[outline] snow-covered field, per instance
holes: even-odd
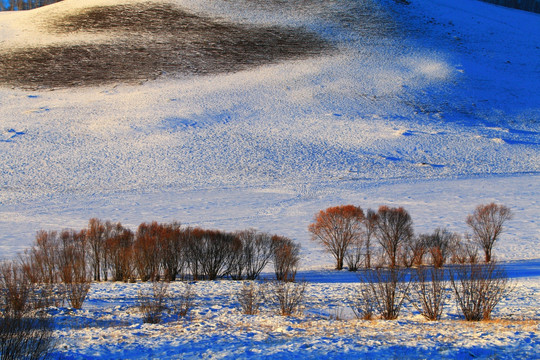
[[[239,315],[230,298],[234,282],[198,283],[204,302],[216,303],[215,311],[203,306],[190,323],[168,323],[162,326],[142,326],[136,315],[124,310],[134,303],[120,299],[135,291],[135,285],[94,284],[88,304],[77,316],[92,329],[65,330],[62,353],[87,356],[175,358],[178,352],[206,353],[207,358],[262,356],[290,358],[291,354],[318,357],[499,357],[532,358],[540,351],[538,334],[539,298],[537,260],[540,256],[540,175],[540,16],[471,0],[412,0],[410,5],[390,0],[293,0],[289,1],[221,0],[67,0],[28,12],[0,13],[0,58],[30,48],[46,52],[53,46],[114,46],[123,41],[171,41],[144,29],[83,30],[66,34],[51,30],[50,22],[84,12],[86,7],[125,4],[149,6],[168,2],[202,18],[251,30],[279,26],[319,38],[325,45],[318,55],[285,58],[203,76],[188,72],[166,74],[140,82],[105,81],[100,85],[50,89],[38,86],[17,87],[4,76],[0,91],[0,257],[10,257],[30,245],[37,229],[83,228],[90,217],[110,219],[135,228],[141,221],[179,221],[185,224],[230,230],[252,227],[290,237],[302,244],[302,269],[310,272],[309,304],[302,319],[284,319],[267,314],[252,318]],[[535,319],[531,322],[500,322],[471,325],[455,320],[456,310],[450,309],[450,318],[435,324],[421,322],[410,310],[398,322],[331,321],[322,314],[342,300],[324,297],[348,286],[336,278],[329,285],[320,281],[333,262],[320,246],[311,242],[306,228],[317,210],[347,202],[373,209],[383,204],[404,206],[412,215],[417,232],[428,232],[441,225],[462,233],[467,230],[463,219],[478,204],[493,201],[509,206],[515,214],[494,252],[498,259],[520,261],[527,279],[520,279],[514,298],[499,308],[495,317]]]

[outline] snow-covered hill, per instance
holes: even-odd
[[[51,84],[38,80],[46,68],[38,71],[24,84],[6,61],[0,64],[11,79],[4,77],[0,93],[0,244],[6,257],[27,246],[37,229],[81,228],[92,215],[136,226],[141,221],[176,219],[181,222],[224,228],[255,227],[293,237],[302,244],[310,267],[327,263],[319,247],[309,242],[306,228],[315,210],[342,203],[354,203],[366,208],[390,203],[410,208],[418,230],[429,231],[440,224],[463,232],[463,219],[479,202],[496,201],[510,206],[517,214],[502,245],[501,258],[514,259],[539,257],[538,192],[540,109],[540,16],[474,1],[414,1],[409,5],[389,0],[339,1],[172,1],[68,0],[28,12],[0,13],[0,52],[4,60],[35,52],[59,60],[50,71],[57,75],[78,71],[65,57],[55,58],[58,49],[77,49],[89,52],[104,46],[115,51],[131,41],[142,45],[170,41],[171,32],[162,35],[134,20],[93,22],[82,16],[98,9],[122,9],[149,19],[165,4],[187,17],[210,24],[202,34],[215,40],[207,46],[223,45],[218,29],[240,29],[286,35],[293,45],[295,39],[318,39],[318,50],[265,60],[264,51],[277,50],[264,44],[250,50],[254,60],[244,66],[215,74],[197,75],[197,71],[151,72],[143,83],[106,78],[100,86],[76,77],[82,86],[47,88]],[[198,57],[200,65],[217,53],[214,48]],[[113,68],[129,58],[107,58]],[[179,26],[173,29],[179,37],[191,31]]]

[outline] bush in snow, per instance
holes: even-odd
[[[193,307],[196,294],[193,288],[193,285],[187,282],[183,282],[183,289],[180,294],[176,297],[171,297],[170,301],[171,303],[171,308],[174,314],[176,314],[177,318],[183,317],[187,316],[189,312]]]
[[[429,320],[439,320],[442,314],[444,305],[446,300],[446,296],[449,283],[445,278],[446,271],[442,268],[433,266],[431,267],[418,267],[415,271],[415,279],[412,284],[409,299],[412,304],[420,313],[424,317]]]
[[[265,298],[269,300],[276,308],[279,315],[286,316],[290,316],[301,312],[304,301],[306,286],[306,282],[295,283],[288,281],[283,281],[275,280],[267,288],[266,294]]]
[[[506,272],[501,266],[493,262],[482,264],[472,264],[460,265],[450,269],[450,281],[453,288],[457,306],[464,316],[467,321],[477,321],[490,319],[491,314],[495,307],[503,298],[509,294],[512,289]]]
[[[264,301],[264,289],[261,288],[261,285],[256,284],[254,281],[250,281],[242,283],[242,288],[237,295],[238,300],[243,314],[250,315],[254,315],[258,314],[259,310],[262,305]]]
[[[352,311],[358,319],[367,320],[373,320],[375,302],[373,293],[370,285],[362,283],[356,291],[355,297],[353,299],[351,306]]]
[[[369,288],[363,295],[371,297],[371,301],[374,305],[374,308],[379,311],[382,318],[386,320],[392,320],[398,318],[400,311],[409,291],[411,282],[411,277],[406,269],[397,267],[384,268],[380,267],[373,269],[365,269],[359,273],[360,281]]]
[[[137,304],[142,316],[143,322],[146,323],[157,324],[161,322],[163,313],[167,308],[166,304],[169,299],[168,288],[170,283],[162,281],[152,281],[150,287],[138,292]]]
[[[53,331],[53,324],[51,319],[45,314],[25,311],[21,312],[4,311],[0,313],[0,360],[39,359],[43,359],[50,358],[51,353],[55,347],[55,342],[52,335]]]

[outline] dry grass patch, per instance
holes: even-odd
[[[299,28],[265,27],[228,23],[189,13],[181,8],[166,4],[134,4],[89,8],[78,13],[51,18],[45,21],[44,30],[53,34],[80,33],[110,35],[108,43],[71,44],[3,50],[0,54],[0,84],[26,88],[61,88],[77,86],[91,86],[119,82],[134,83],[153,79],[165,75],[202,75],[234,72],[284,60],[304,58],[319,54],[332,47],[315,34]]]

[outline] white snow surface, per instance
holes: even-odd
[[[164,77],[138,85],[117,84],[98,87],[32,91],[3,87],[0,91],[0,246],[7,257],[29,246],[37,229],[81,228],[94,215],[136,227],[140,222],[176,220],[187,224],[229,229],[252,227],[292,237],[303,245],[307,267],[328,263],[317,245],[310,244],[306,228],[316,210],[343,203],[353,203],[364,208],[388,204],[404,206],[412,213],[418,231],[430,231],[439,225],[465,232],[464,218],[477,204],[493,201],[509,205],[516,214],[498,248],[502,259],[539,258],[538,194],[540,95],[540,16],[474,1],[414,1],[408,7],[393,1],[275,1],[213,1],[173,0],[177,6],[224,21],[305,27],[335,44],[337,51],[305,60],[287,61],[235,73],[211,76]],[[46,43],[101,42],[105,35],[78,33],[73,36],[50,35],[38,25],[48,17],[77,12],[91,6],[133,3],[120,0],[65,1],[27,12],[0,12],[0,47],[7,49]]]
[[[143,325],[134,307],[137,291],[143,284],[93,284],[88,301],[81,311],[58,309],[59,346],[56,355],[68,358],[179,358],[289,358],[297,356],[316,358],[535,358],[540,352],[538,319],[540,294],[536,259],[540,258],[540,175],[540,16],[471,0],[412,0],[408,6],[389,0],[252,1],[246,0],[167,0],[190,11],[235,23],[302,27],[332,42],[338,51],[303,60],[287,61],[222,75],[165,77],[135,85],[117,84],[94,87],[31,91],[0,86],[0,257],[11,257],[29,246],[37,230],[81,229],[92,216],[117,221],[134,228],[143,221],[173,221],[227,230],[254,228],[291,237],[302,245],[302,270],[309,281],[305,315],[283,319],[266,308],[260,316],[240,315],[234,296],[240,285],[230,281],[196,283],[199,296],[191,320],[167,321],[160,325]],[[345,321],[331,319],[346,306],[353,287],[350,273],[330,273],[334,261],[320,245],[311,242],[306,228],[320,208],[348,203],[376,209],[380,205],[404,206],[412,214],[416,232],[429,232],[440,225],[461,233],[467,231],[464,219],[479,204],[493,201],[509,206],[515,214],[495,249],[496,258],[523,265],[524,278],[516,280],[516,291],[498,307],[494,317],[506,320],[475,324],[461,322],[451,301],[443,321],[426,323],[409,305],[399,321],[355,321],[345,309]],[[38,25],[45,17],[73,12],[93,6],[136,2],[132,0],[67,0],[28,12],[0,13],[0,50],[34,45],[108,41],[103,34],[64,36],[43,32]]]

